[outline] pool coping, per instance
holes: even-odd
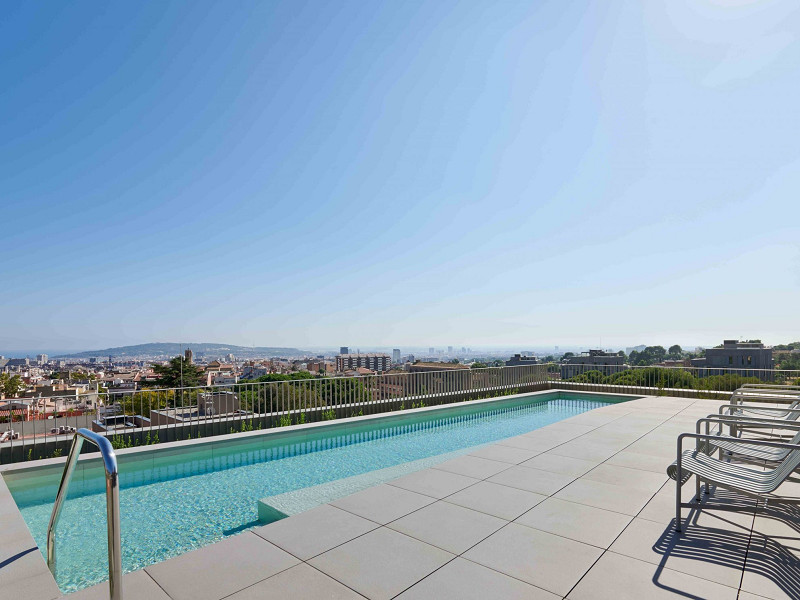
[[[36,460],[34,465],[24,463],[14,463],[0,466],[0,515],[3,515],[4,532],[11,531],[12,535],[4,538],[3,551],[0,560],[0,579],[4,593],[14,596],[24,597],[28,600],[52,600],[63,597],[38,546],[35,542],[14,500],[3,476],[7,473],[17,473],[51,470],[65,465],[67,457]],[[561,392],[600,397],[619,397],[621,402],[646,397],[629,394],[548,389],[544,390],[478,400],[439,405],[371,415],[366,415],[270,429],[236,433],[191,440],[185,440],[154,445],[116,450],[117,457],[149,453],[156,454],[180,448],[246,440],[250,438],[262,436],[275,440],[291,436],[303,431],[315,431],[322,427],[330,430],[345,429],[356,424],[375,423],[408,415],[417,415],[461,407],[490,405],[534,396],[556,394]],[[101,461],[97,455],[89,454],[78,458],[79,464],[84,464]]]

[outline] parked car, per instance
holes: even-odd
[[[50,429],[49,433],[59,435],[75,433],[77,428],[68,426],[60,426],[56,427]]]
[[[0,435],[0,442],[11,441],[9,440],[19,439],[19,433],[12,429],[8,429]]]

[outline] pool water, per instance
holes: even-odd
[[[351,423],[349,427],[307,429],[275,441],[268,435],[190,446],[179,451],[157,452],[119,456],[122,565],[126,573],[220,540],[258,525],[258,500],[339,480],[359,482],[355,476],[406,464],[417,470],[485,444],[518,435],[625,398],[562,392],[555,392],[477,406],[466,404],[437,411],[400,415],[374,423]],[[82,468],[78,465],[57,530],[57,582],[63,592],[71,592],[107,579],[106,516],[103,474],[98,468]],[[22,477],[6,477],[8,486],[41,551],[46,552],[46,532],[60,472],[29,483]],[[347,485],[337,491],[342,496],[360,489],[356,482],[350,490]]]

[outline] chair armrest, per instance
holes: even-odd
[[[687,438],[696,439],[722,441],[728,442],[731,439],[727,436],[725,436],[697,433],[683,433],[678,436],[677,444],[678,456],[680,458],[682,451],[683,440]],[[793,450],[800,450],[800,444],[796,444],[784,442],[780,442],[769,440],[753,440],[749,439],[743,442],[749,445],[756,445]]]
[[[724,409],[730,409],[730,414],[732,415],[734,410],[743,412],[756,410],[759,411],[791,413],[796,413],[800,414],[800,408],[776,407],[750,407],[740,404],[729,404],[720,406],[718,414],[723,414]]]

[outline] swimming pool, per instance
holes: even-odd
[[[470,403],[331,424],[242,434],[219,441],[209,440],[172,447],[139,450],[119,455],[120,497],[123,569],[131,571],[201,547],[259,524],[259,499],[275,499],[283,513],[296,512],[372,485],[471,451],[474,447],[518,435],[598,407],[630,398],[558,391],[484,402]],[[59,525],[57,584],[66,593],[107,579],[104,479],[97,462],[81,460],[76,469]],[[9,471],[3,476],[40,550],[46,549],[46,530],[62,466],[50,469]]]

